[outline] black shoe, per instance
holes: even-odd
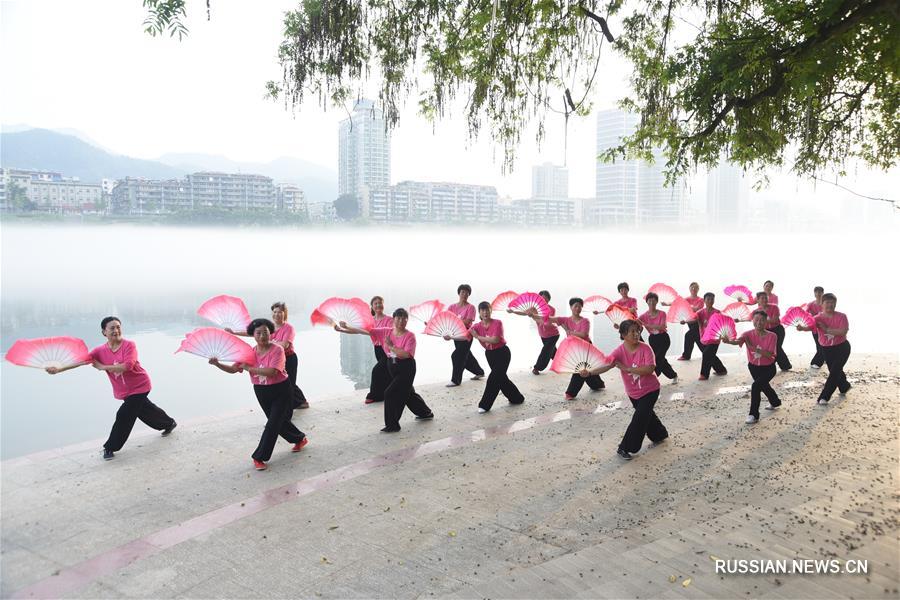
[[[623,459],[626,460],[631,460],[633,459],[633,455],[626,451],[620,448],[617,451],[618,456]]]
[[[173,420],[170,425],[165,428],[162,432],[161,435],[164,437],[170,435],[175,428],[177,427],[177,423]]]
[[[852,387],[849,383],[846,388],[843,390],[839,390],[839,394],[842,395],[842,396],[847,394]]]
[[[434,416],[433,412],[427,415],[423,416],[416,416],[415,419],[416,420],[420,421],[431,420],[435,417]]]
[[[398,432],[402,429],[401,428],[400,426],[389,427],[387,426],[383,428],[382,427],[381,432],[388,433],[393,433]]]
[[[113,459],[114,457],[114,452],[108,449],[104,448],[103,455],[103,459],[108,461]]]

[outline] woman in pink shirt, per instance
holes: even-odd
[[[480,322],[473,325],[469,331],[473,338],[481,343],[485,351],[485,356],[491,370],[488,376],[484,392],[478,406],[478,413],[487,413],[491,408],[499,393],[503,394],[511,404],[521,404],[525,399],[513,382],[509,379],[507,373],[511,358],[511,353],[503,336],[503,325],[501,321],[491,318],[491,306],[489,302],[481,302],[478,306]]]
[[[777,346],[776,361],[779,368],[783,371],[790,370],[792,366],[787,356],[782,347],[785,336],[785,330],[780,321],[780,310],[778,306],[769,302],[767,292],[758,292],[756,295],[756,301],[759,309],[767,313],[767,329],[777,335]]]
[[[391,329],[374,329],[375,335],[379,337],[386,354],[390,380],[384,392],[384,415],[385,427],[380,430],[388,434],[401,431],[400,420],[406,406],[416,415],[416,420],[432,420],[434,415],[421,396],[415,392],[414,385],[416,370],[415,352],[416,348],[416,339],[414,333],[407,330],[408,314],[404,308],[397,308],[392,315],[393,325]]]
[[[828,403],[834,392],[837,388],[842,396],[852,389],[843,370],[852,350],[846,336],[849,330],[849,323],[846,314],[835,311],[837,299],[833,293],[827,293],[822,296],[822,312],[815,316],[815,327],[829,373],[823,389],[818,398],[816,403],[823,405]],[[798,331],[812,331],[811,327],[798,326]]]
[[[637,311],[637,300],[628,296],[630,289],[628,282],[622,282],[617,285],[617,290],[620,294],[620,298],[615,303],[627,309],[631,310],[632,313],[636,315]]]
[[[727,371],[720,359],[716,356],[719,346],[718,340],[707,345],[698,341],[698,346],[702,352],[702,359],[701,370],[699,380],[708,380],[711,368],[718,375],[725,375]],[[712,315],[721,311],[714,308],[715,294],[708,292],[703,295],[704,307],[697,312],[698,318],[700,336],[702,336],[709,321]]]
[[[735,340],[723,340],[724,343],[741,346],[746,346],[748,365],[753,381],[751,388],[751,401],[749,414],[746,420],[746,424],[754,424],[758,422],[760,417],[759,408],[762,394],[765,394],[769,402],[768,410],[775,410],[781,405],[781,401],[770,384],[776,373],[777,337],[774,332],[767,330],[768,314],[764,309],[756,309],[752,315],[753,329],[743,333]]]
[[[557,324],[563,328],[567,335],[577,337],[591,343],[590,334],[590,320],[581,316],[584,300],[578,297],[572,297],[569,302],[572,317],[548,317],[548,322]],[[594,391],[605,388],[605,384],[599,376],[593,375],[585,378],[576,373],[571,376],[570,381],[565,393],[565,400],[573,400],[585,383]]]
[[[149,400],[151,382],[148,374],[139,363],[135,343],[122,337],[121,320],[113,316],[108,316],[101,320],[101,332],[108,342],[93,349],[90,353],[92,360],[64,368],[46,367],[46,372],[53,375],[78,367],[91,364],[98,370],[106,372],[112,385],[114,397],[123,402],[118,411],[108,438],[103,446],[103,460],[112,460],[115,453],[123,447],[131,432],[137,419],[154,429],[161,431],[163,436],[168,436],[178,424],[162,409]]]
[[[671,341],[667,332],[667,316],[665,312],[657,310],[659,298],[656,293],[650,292],[644,297],[649,309],[638,318],[649,334],[648,341],[654,353],[656,368],[654,373],[658,376],[662,373],[671,380],[675,380],[678,376],[666,358],[666,353],[671,345]]]
[[[471,352],[472,340],[454,340],[454,351],[451,356],[452,368],[451,380],[446,387],[455,387],[461,384],[463,372],[467,370],[474,374],[472,380],[480,380],[484,375],[484,371]],[[472,290],[469,284],[462,284],[457,287],[458,302],[449,305],[447,309],[454,313],[460,318],[467,329],[471,327],[475,319],[475,306],[467,302]]]
[[[654,406],[659,397],[660,385],[654,372],[656,368],[653,350],[646,344],[640,341],[642,327],[639,321],[628,319],[620,324],[619,330],[623,343],[610,354],[611,362],[592,371],[582,370],[581,376],[598,375],[615,367],[619,367],[626,392],[634,408],[634,413],[617,451],[618,456],[625,460],[631,460],[634,454],[640,451],[645,436],[649,438],[654,445],[661,443],[668,437],[668,432],[654,411]]]
[[[369,335],[373,343],[376,364],[372,367],[370,382],[370,389],[365,399],[365,404],[384,401],[384,391],[390,379],[387,366],[387,357],[378,336],[373,335],[369,332],[348,326],[346,322],[342,321],[333,328],[339,332],[351,334]],[[370,308],[375,324],[375,328],[389,328],[393,326],[393,318],[384,314],[384,299],[380,296],[374,296],[370,301]]]
[[[810,315],[814,317],[822,312],[822,298],[824,294],[824,288],[817,285],[814,289],[814,300],[807,304],[806,310]],[[817,333],[814,329],[812,333],[816,349],[816,353],[811,360],[810,367],[818,370],[824,363],[824,357]]]
[[[308,438],[291,421],[293,406],[293,392],[286,370],[286,360],[284,348],[272,340],[272,336],[275,332],[275,324],[266,319],[255,319],[248,325],[247,333],[253,337],[257,344],[254,349],[256,358],[255,364],[237,363],[230,365],[221,364],[216,358],[209,359],[209,363],[223,371],[232,374],[246,371],[249,375],[259,404],[267,418],[266,424],[257,447],[252,454],[253,465],[258,470],[265,470],[279,435],[293,445],[292,452],[299,452],[308,442]]]
[[[531,313],[509,309],[508,312],[525,316],[528,316],[535,321],[542,344],[542,348],[534,365],[532,371],[533,375],[539,375],[550,363],[556,354],[556,345],[559,339],[559,331],[556,325],[552,324],[548,319],[556,314],[555,308],[549,305],[551,296],[548,290],[543,290],[538,293],[548,303],[549,309],[549,313],[547,318],[542,317],[532,312]]]
[[[688,330],[684,333],[683,349],[682,353],[677,360],[690,360],[692,355],[694,344],[702,352],[700,340],[699,322],[696,320],[687,322],[681,321],[681,325],[688,324]],[[704,304],[704,300],[698,294],[700,288],[698,282],[691,282],[689,288],[689,295],[685,297],[692,310],[696,312],[703,308]]]

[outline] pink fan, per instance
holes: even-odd
[[[428,335],[440,337],[448,336],[452,339],[460,341],[470,339],[468,331],[462,321],[457,315],[450,311],[442,311],[429,320],[425,329],[424,333]]]
[[[538,294],[531,292],[525,292],[517,297],[509,304],[509,308],[518,311],[527,311],[532,308],[536,310],[538,315],[543,318],[547,317],[550,313],[550,309],[543,297]]]
[[[236,331],[245,331],[251,320],[249,313],[243,301],[239,298],[226,295],[219,295],[204,302],[198,310],[197,314],[223,328],[229,328]]]
[[[519,295],[519,294],[513,291],[506,291],[498,295],[491,304],[492,311],[506,311],[512,301],[516,299]]]
[[[748,302],[754,295],[748,287],[740,285],[731,285],[724,288],[724,293],[740,302]]]
[[[250,345],[236,336],[217,328],[203,327],[188,333],[176,352],[177,353],[182,351],[206,358],[215,358],[224,362],[235,362],[255,364],[256,359],[254,350]]]
[[[703,344],[717,343],[722,339],[734,340],[736,337],[736,328],[734,320],[730,317],[721,313],[715,313],[709,320],[701,338]]]
[[[815,327],[815,319],[806,311],[799,307],[790,307],[785,313],[781,320],[782,325],[787,326],[794,326],[801,325],[805,327]]]
[[[584,369],[591,370],[609,362],[609,358],[594,346],[584,340],[574,337],[568,337],[559,346],[550,368],[557,373],[577,373]]]
[[[679,323],[683,321],[692,321],[697,318],[697,314],[691,307],[689,302],[683,298],[679,297],[672,302],[667,313],[667,321],[670,323]]]
[[[656,283],[649,288],[648,292],[652,292],[657,294],[661,303],[670,304],[675,301],[676,298],[680,297],[674,288],[664,283]]]
[[[614,325],[620,325],[622,321],[635,318],[635,315],[628,309],[617,304],[612,304],[605,312],[606,316],[611,320]]]
[[[369,305],[364,301],[358,298],[344,298],[334,297],[326,300],[312,313],[310,320],[313,325],[323,325],[332,326],[342,321],[351,327],[367,331],[374,327],[374,322]]]
[[[434,316],[444,310],[445,306],[438,300],[431,300],[409,307],[409,315],[425,323],[429,322]]]
[[[737,321],[746,321],[750,320],[751,312],[749,308],[742,302],[738,301],[730,304],[724,308],[721,312],[726,315]]]
[[[593,312],[591,313],[598,314],[603,313],[614,303],[606,297],[599,295],[593,295],[588,297],[584,301],[583,310]]]
[[[62,336],[27,340],[17,340],[8,351],[5,357],[7,361],[20,366],[44,369],[48,367],[65,368],[91,361],[91,357],[84,341],[73,337]]]

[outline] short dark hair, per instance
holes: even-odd
[[[761,297],[765,297],[768,301],[768,294],[764,291],[760,291],[755,294],[755,296],[758,300]]]
[[[468,292],[471,296],[472,290],[471,285],[467,284],[460,284],[457,290],[457,294],[464,290]]]
[[[764,287],[767,284],[771,284],[774,288],[774,282],[770,280],[766,280],[764,283]]]
[[[634,319],[627,319],[622,321],[619,326],[620,339],[624,340],[626,335],[630,332],[630,330],[636,327],[642,327],[639,321]]]
[[[105,329],[106,325],[112,321],[118,321],[121,325],[121,321],[118,317],[114,316],[107,316],[101,320],[101,331],[105,331]]]
[[[247,327],[247,334],[250,336],[254,336],[256,329],[264,325],[268,330],[270,334],[273,334],[275,330],[275,326],[270,320],[262,318],[258,318],[252,320]]]
[[[814,293],[817,292],[824,292],[824,288],[821,286],[815,286],[814,289]]]
[[[491,308],[491,304],[487,301],[483,301],[479,303],[477,307],[479,311],[486,309],[490,309]]]
[[[575,305],[577,302],[577,304],[581,304],[583,307],[584,301],[582,298],[578,297],[573,297],[569,299],[569,306],[571,307]]]
[[[837,298],[835,294],[831,293],[827,293],[823,295],[822,300],[832,300],[836,302]]]
[[[393,319],[394,318],[408,318],[408,313],[405,309],[401,307],[394,310],[392,314]]]
[[[703,296],[704,302],[708,297],[710,298],[715,299],[715,294],[711,292],[705,292]]]
[[[546,290],[541,290],[538,294],[543,297],[545,301],[549,302],[551,298],[550,292]]]
[[[755,316],[760,315],[767,319],[768,319],[768,314],[766,311],[760,309],[754,310],[751,316],[751,318]]]
[[[645,301],[649,301],[651,299],[655,299],[655,300],[659,301],[659,298],[657,294],[653,292],[648,292],[645,296]]]
[[[626,288],[626,291],[630,290],[630,288],[627,282],[622,282],[617,285],[617,291],[621,292],[622,288]]]
[[[689,288],[693,286],[697,286],[699,289],[699,283],[698,283],[694,281],[689,284]]]
[[[286,319],[287,318],[288,312],[288,308],[285,302],[281,301],[277,301],[271,305],[270,310],[274,312],[275,308],[280,308],[285,314]]]

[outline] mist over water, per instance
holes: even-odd
[[[368,388],[369,371],[374,361],[370,339],[310,327],[309,314],[329,296],[385,296],[386,312],[436,297],[447,305],[456,299],[456,285],[467,282],[474,288],[470,302],[491,301],[499,292],[550,290],[558,315],[568,314],[568,297],[601,294],[615,300],[617,282],[627,281],[642,313],[647,307],[640,299],[651,284],[664,281],[685,295],[692,279],[716,295],[718,309],[732,301],[721,291],[728,284],[743,284],[757,291],[765,279],[773,279],[781,310],[812,300],[812,286],[821,285],[838,295],[838,310],[849,314],[853,352],[896,352],[897,324],[891,316],[897,293],[892,264],[897,244],[887,235],[847,234],[708,234],[695,231],[650,234],[581,230],[491,230],[479,228],[333,228],[324,230],[177,228],[120,225],[84,226],[2,225],[1,349],[5,353],[16,339],[66,335],[83,338],[90,348],[102,344],[98,321],[109,313],[121,317],[125,337],[137,342],[141,362],[153,381],[151,399],[179,420],[257,407],[247,375],[226,375],[192,355],[174,353],[185,333],[209,324],[195,314],[201,302],[220,293],[241,296],[254,316],[270,317],[270,303],[284,300],[297,333],[295,344],[300,362],[299,382],[315,410],[327,406],[328,398]],[[106,436],[117,408],[106,375],[87,366],[53,377],[39,370],[17,367],[4,361],[0,367],[0,421],[3,459]],[[421,324],[411,320],[410,328],[418,334],[418,385],[449,380],[451,343],[421,334]],[[541,343],[531,320],[499,312],[512,353],[511,373],[532,367]],[[607,353],[620,341],[604,315],[592,320],[593,343]],[[789,330],[785,345],[789,355],[814,351],[811,335]],[[699,372],[699,354],[692,362],[674,364],[686,379]],[[682,326],[673,326],[671,355],[680,353]],[[470,386],[474,410],[481,387]],[[486,367],[481,347],[472,346],[480,363]],[[796,358],[793,365],[804,369],[808,361]],[[567,382],[560,376],[560,398]],[[303,411],[295,417],[302,429]]]

